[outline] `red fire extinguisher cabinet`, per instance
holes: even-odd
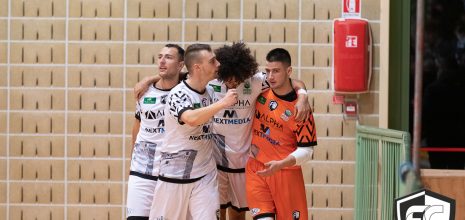
[[[333,37],[334,41],[333,52],[333,88],[336,93],[366,93],[369,89],[369,85],[372,69],[372,40],[371,31],[367,20],[363,19],[347,19],[341,18],[339,19],[335,19],[333,25]]]

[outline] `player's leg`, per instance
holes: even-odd
[[[130,175],[128,181],[127,204],[127,220],[138,219],[148,219],[153,198],[153,194],[156,186],[157,181],[145,179],[137,176]]]
[[[255,173],[259,170],[264,169],[264,165],[252,158],[247,161],[246,170],[246,195],[249,208],[253,218],[258,219],[266,217],[270,217],[274,218],[275,214],[275,208],[273,198],[270,190],[266,181],[267,178],[262,178]]]
[[[228,220],[245,220],[245,212],[247,211],[240,211],[235,209],[231,207],[229,207],[228,210],[228,218],[229,216]]]
[[[220,220],[226,220],[226,212],[228,207],[230,203],[229,194],[229,182],[227,173],[223,171],[219,170],[217,170],[218,188],[219,193],[220,197]]]
[[[270,183],[270,188],[273,193],[275,202],[276,210],[276,219],[308,220],[308,209],[306,197],[305,187],[303,177],[301,169],[291,169],[289,170],[281,170],[274,174]]]
[[[248,209],[246,194],[245,188],[246,184],[246,179],[245,172],[238,173],[228,173],[229,184],[229,188],[230,206],[228,209],[228,214],[229,220],[245,220],[245,213]]]
[[[195,183],[180,184],[174,183],[166,182],[159,180],[155,189],[154,196],[150,212],[150,219],[187,219],[188,214],[189,200],[193,188]]]
[[[218,188],[217,174],[216,170],[208,174],[201,179],[196,181],[190,197],[189,206],[189,211],[191,216],[193,220],[215,220],[219,218],[220,212],[220,206]]]

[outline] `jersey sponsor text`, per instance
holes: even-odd
[[[256,118],[261,120],[262,121],[266,122],[272,125],[277,128],[282,130],[283,129],[283,125],[277,121],[276,120],[276,119],[267,115],[260,113],[260,111],[256,110],[256,115],[255,113]]]
[[[250,123],[251,119],[250,118],[238,119],[232,119],[218,118],[214,118],[214,123],[221,124],[243,124]]]

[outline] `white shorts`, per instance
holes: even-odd
[[[221,209],[225,208],[230,207],[238,211],[247,211],[248,209],[245,186],[245,173],[241,172],[242,173],[232,173],[218,170],[218,181],[219,187],[220,199]]]
[[[157,182],[158,181],[146,179],[133,175],[129,175],[128,183],[127,200],[127,217],[132,216],[139,216],[148,217],[150,213],[150,209],[152,204],[153,199],[153,195]]]
[[[155,200],[154,200],[150,214],[150,220],[156,220],[160,219],[167,220],[183,220],[187,219],[198,220],[217,220],[219,217],[219,199],[217,179],[217,173],[216,170],[213,172],[208,174],[199,180],[191,183],[175,183],[159,180],[154,194]]]

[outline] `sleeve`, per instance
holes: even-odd
[[[181,121],[181,116],[183,112],[194,109],[193,106],[192,101],[188,95],[184,91],[180,90],[175,92],[170,95],[169,100],[169,113],[175,117],[178,121],[179,124],[183,124],[185,123]]]
[[[297,147],[309,147],[316,146],[317,144],[316,131],[315,124],[312,112],[307,119],[305,121],[301,122],[295,122],[295,125],[294,132],[296,136],[297,140]]]
[[[141,115],[140,117],[141,113],[141,107],[139,101],[137,101],[136,104],[135,118],[139,121],[141,121]]]

